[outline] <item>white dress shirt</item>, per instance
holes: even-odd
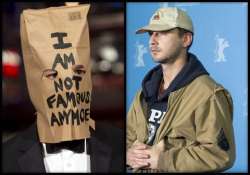
[[[85,151],[82,153],[76,153],[70,150],[64,149],[62,149],[59,153],[55,153],[49,154],[47,152],[45,143],[42,143],[44,151],[44,159],[43,159],[45,166],[46,172],[50,173],[51,172],[82,172],[86,173],[91,172],[90,159],[90,155],[87,154],[86,139],[85,140]]]

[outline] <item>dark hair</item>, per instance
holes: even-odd
[[[193,37],[193,33],[185,29],[177,27],[176,30],[177,28],[179,37],[183,37],[185,33],[191,33]],[[193,38],[192,41],[188,47],[187,48],[187,52],[191,46],[193,42]]]

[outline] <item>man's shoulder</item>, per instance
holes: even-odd
[[[28,147],[29,145],[31,140],[28,138],[32,138],[34,133],[30,132],[32,131],[34,126],[32,126],[20,131],[13,137],[2,143],[2,163],[3,171],[6,172],[16,172],[20,171],[18,165],[18,161],[21,156],[22,156],[24,152],[23,153],[24,148]]]
[[[104,156],[107,161],[110,160],[110,171],[113,172],[119,172],[123,170],[124,166],[124,157],[123,153],[125,148],[125,140],[125,134],[124,130],[121,129],[107,122],[103,122],[97,121],[96,123],[95,130],[91,135],[91,140],[90,138],[93,147],[91,149],[95,152],[101,151],[102,154],[105,153]]]
[[[17,165],[18,163],[19,152],[16,150],[18,150],[18,146],[20,142],[20,137],[18,136],[16,136],[8,140],[2,144],[2,164],[3,172],[7,172],[14,171],[15,173],[15,170],[10,170],[13,169],[13,165]]]
[[[23,145],[26,139],[27,140],[31,139],[33,140],[35,132],[35,125],[33,124],[18,132],[17,133],[15,136],[7,140],[2,144],[3,148],[3,154],[7,153],[12,153],[20,148],[20,145]]]
[[[200,90],[206,92],[212,93],[215,92],[216,89],[223,89],[223,90],[225,89],[222,85],[218,83],[210,76],[205,74],[206,75],[202,75],[193,80],[189,85],[190,87],[191,88],[195,90]]]
[[[104,143],[108,144],[110,146],[115,148],[116,147],[119,145],[123,144],[124,140],[124,134],[123,130],[107,122],[96,122],[96,126],[94,131],[93,133],[93,137],[97,138],[99,140]]]
[[[199,100],[202,103],[207,100],[212,98],[215,99],[220,96],[224,98],[225,97],[231,100],[231,96],[229,91],[220,84],[216,82],[213,78],[208,75],[202,75],[193,80],[185,89],[185,94],[189,97],[197,100],[197,104]]]
[[[2,146],[3,151],[3,155],[11,153],[13,153],[13,151],[16,151],[18,147],[18,146],[20,143],[22,139],[20,138],[20,134],[18,134],[13,137],[2,143],[4,144],[2,144],[3,148]]]

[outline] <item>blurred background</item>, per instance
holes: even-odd
[[[124,104],[124,3],[91,3],[91,5],[88,16],[89,29],[90,33],[90,41],[92,68],[92,78],[93,84],[91,110],[91,116],[96,122],[101,121],[106,121],[120,128],[124,129],[124,117],[125,113]],[[40,2],[28,3],[18,3],[11,2],[7,3],[2,3],[1,7],[2,19],[2,103],[2,112],[1,116],[2,122],[2,134],[3,132],[2,143],[14,136],[18,132],[26,128],[36,120],[35,110],[29,98],[26,82],[21,48],[20,33],[20,15],[24,9],[38,9],[65,5],[65,2],[57,3]]]

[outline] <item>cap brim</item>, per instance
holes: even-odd
[[[149,25],[141,28],[136,31],[136,34],[139,34],[151,31],[166,31],[174,28],[176,27],[165,25],[159,25],[153,24],[155,25]]]

